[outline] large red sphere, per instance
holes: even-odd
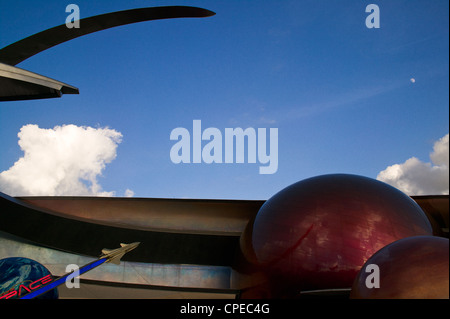
[[[351,298],[390,299],[449,299],[449,239],[440,237],[428,236],[415,236],[398,240],[381,249],[368,259],[355,279],[350,296]]]
[[[360,176],[343,174],[335,174],[315,177],[298,182],[284,189],[265,202],[258,213],[252,227],[248,227],[246,231],[251,230],[251,235],[243,233],[240,246],[245,247],[243,254],[248,255],[246,260],[255,262],[259,268],[264,270],[280,290],[289,291],[340,288],[350,288],[358,272],[367,259],[383,247],[401,238],[418,235],[432,235],[432,229],[427,217],[418,205],[409,197],[395,188],[376,180]],[[249,246],[253,251],[249,253]]]

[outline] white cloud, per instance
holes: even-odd
[[[377,179],[387,183],[401,190],[409,195],[436,195],[449,194],[449,133],[436,142],[430,155],[431,163],[426,163],[421,161],[414,156],[403,163],[390,166],[378,174]]]
[[[0,191],[13,196],[59,196],[66,195],[79,196],[83,195],[106,196],[114,196],[115,192],[107,192],[103,191],[98,179],[107,164],[116,159],[116,149],[122,138],[122,133],[108,128],[95,128],[70,125],[57,126],[52,129],[42,129],[35,125],[30,124],[22,127],[18,134],[20,147],[25,154],[10,168],[0,173]]]
[[[133,193],[135,192],[129,189],[126,189],[125,193],[124,194],[125,197],[133,197],[135,193]]]

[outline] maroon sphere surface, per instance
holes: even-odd
[[[449,239],[441,237],[427,236],[415,236],[398,240],[384,247],[369,258],[355,279],[350,296],[351,298],[388,299],[449,299]],[[376,270],[373,265],[377,266]]]
[[[287,290],[302,290],[344,288],[350,288],[358,272],[368,258],[381,248],[401,238],[418,235],[432,235],[432,229],[427,217],[418,205],[409,197],[397,189],[379,181],[361,176],[344,174],[334,174],[310,178],[296,183],[282,190],[267,201],[258,212],[252,227],[246,228],[252,232],[251,236],[245,233],[240,237],[252,241],[249,243],[241,242],[241,246],[246,248],[245,254],[249,254],[248,246],[253,250],[247,260],[255,260],[259,267],[269,274],[273,281]]]

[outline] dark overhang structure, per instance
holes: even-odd
[[[72,86],[50,78],[22,69],[2,63],[0,63],[0,101],[8,101],[23,100],[40,99],[60,97],[64,94],[79,94],[78,88]]]

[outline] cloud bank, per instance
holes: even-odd
[[[20,148],[25,154],[7,170],[0,173],[0,191],[12,196],[62,196],[66,195],[77,196],[114,196],[116,192],[109,192],[103,191],[98,179],[107,164],[116,159],[116,150],[123,137],[121,133],[108,128],[95,128],[70,125],[57,126],[52,129],[42,129],[35,125],[30,124],[22,127],[18,135]],[[132,191],[127,190],[127,196],[133,195]]]
[[[409,195],[438,195],[449,194],[449,134],[435,142],[433,150],[430,154],[431,163],[426,163],[421,161],[414,156],[403,163],[390,166],[378,174],[377,179],[393,186],[401,190]]]

